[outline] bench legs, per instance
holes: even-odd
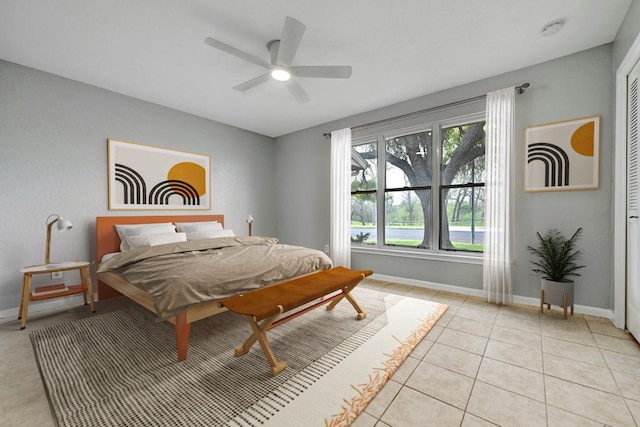
[[[345,292],[339,297],[335,299],[327,306],[326,310],[333,310],[338,303],[344,298],[348,300],[357,312],[357,319],[360,320],[364,319],[366,316],[366,312],[363,311],[353,297],[349,293],[352,288]]]
[[[278,304],[279,312],[271,316],[264,318],[260,324],[253,315],[245,315],[253,332],[251,336],[239,347],[235,349],[235,356],[240,356],[247,353],[256,341],[259,343],[266,358],[270,366],[270,373],[275,376],[287,367],[286,361],[278,361],[271,350],[265,333],[273,326],[274,327],[316,307],[328,303],[327,310],[332,310],[344,297],[348,300],[357,312],[357,319],[360,320],[366,318],[366,312],[363,311],[353,297],[349,293],[356,285],[351,286],[353,287],[345,288],[342,292],[331,297],[312,306],[279,320],[274,326],[274,322],[283,314],[283,307]]]
[[[266,335],[266,331],[269,330],[274,321],[283,313],[283,306],[279,306],[280,312],[264,319],[260,325],[250,314],[246,316],[253,331],[253,333],[245,342],[242,346],[236,348],[235,352],[235,356],[239,356],[247,353],[256,341],[258,341],[267,360],[270,366],[270,371],[273,376],[276,375],[287,367],[286,361],[277,361],[273,353],[270,348]]]

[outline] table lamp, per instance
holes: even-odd
[[[45,264],[50,264],[50,252],[51,230],[53,225],[57,223],[56,227],[59,231],[63,231],[73,228],[72,224],[68,221],[56,214],[53,214],[48,217],[46,221],[47,225],[46,245],[45,256]],[[56,218],[49,222],[52,217]]]

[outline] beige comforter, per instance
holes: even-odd
[[[182,242],[137,249],[122,253],[102,263],[97,273],[112,271],[117,273],[133,284],[146,290],[154,303],[158,317],[163,320],[173,316],[187,307],[200,302],[221,299],[256,289],[275,282],[302,275],[318,270],[332,268],[331,260],[320,251],[297,246],[277,244],[278,238],[255,237],[229,237]]]

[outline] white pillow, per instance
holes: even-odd
[[[186,233],[180,233],[173,232],[169,233],[155,234],[131,236],[126,237],[126,240],[131,250],[143,247],[148,247],[171,243],[187,241]]]
[[[223,237],[234,237],[235,235],[231,229],[222,229],[220,230],[211,230],[191,232],[187,233],[187,239],[191,241],[192,240],[197,240],[214,238]]]
[[[124,252],[125,251],[130,250],[129,244],[127,242],[127,238],[133,236],[147,235],[171,233],[175,233],[175,226],[171,223],[161,223],[159,224],[127,225],[115,225],[116,229],[120,237],[121,241],[120,249]]]
[[[157,223],[135,224],[115,224],[115,228],[121,240],[124,240],[125,236],[125,232],[128,230],[147,227],[168,226],[174,225],[170,222],[165,223]]]
[[[203,222],[189,222],[175,223],[178,232],[193,232],[215,230],[222,230],[223,228],[222,224],[216,221],[207,221]]]

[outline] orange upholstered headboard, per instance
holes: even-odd
[[[96,218],[96,259],[99,263],[105,254],[116,252],[120,251],[120,239],[114,226],[117,224],[139,224],[148,223],[177,222],[185,222],[216,221],[224,225],[224,215],[169,215],[165,216],[105,216]],[[121,296],[120,293],[114,290],[109,286],[98,281],[98,295],[100,300]]]

